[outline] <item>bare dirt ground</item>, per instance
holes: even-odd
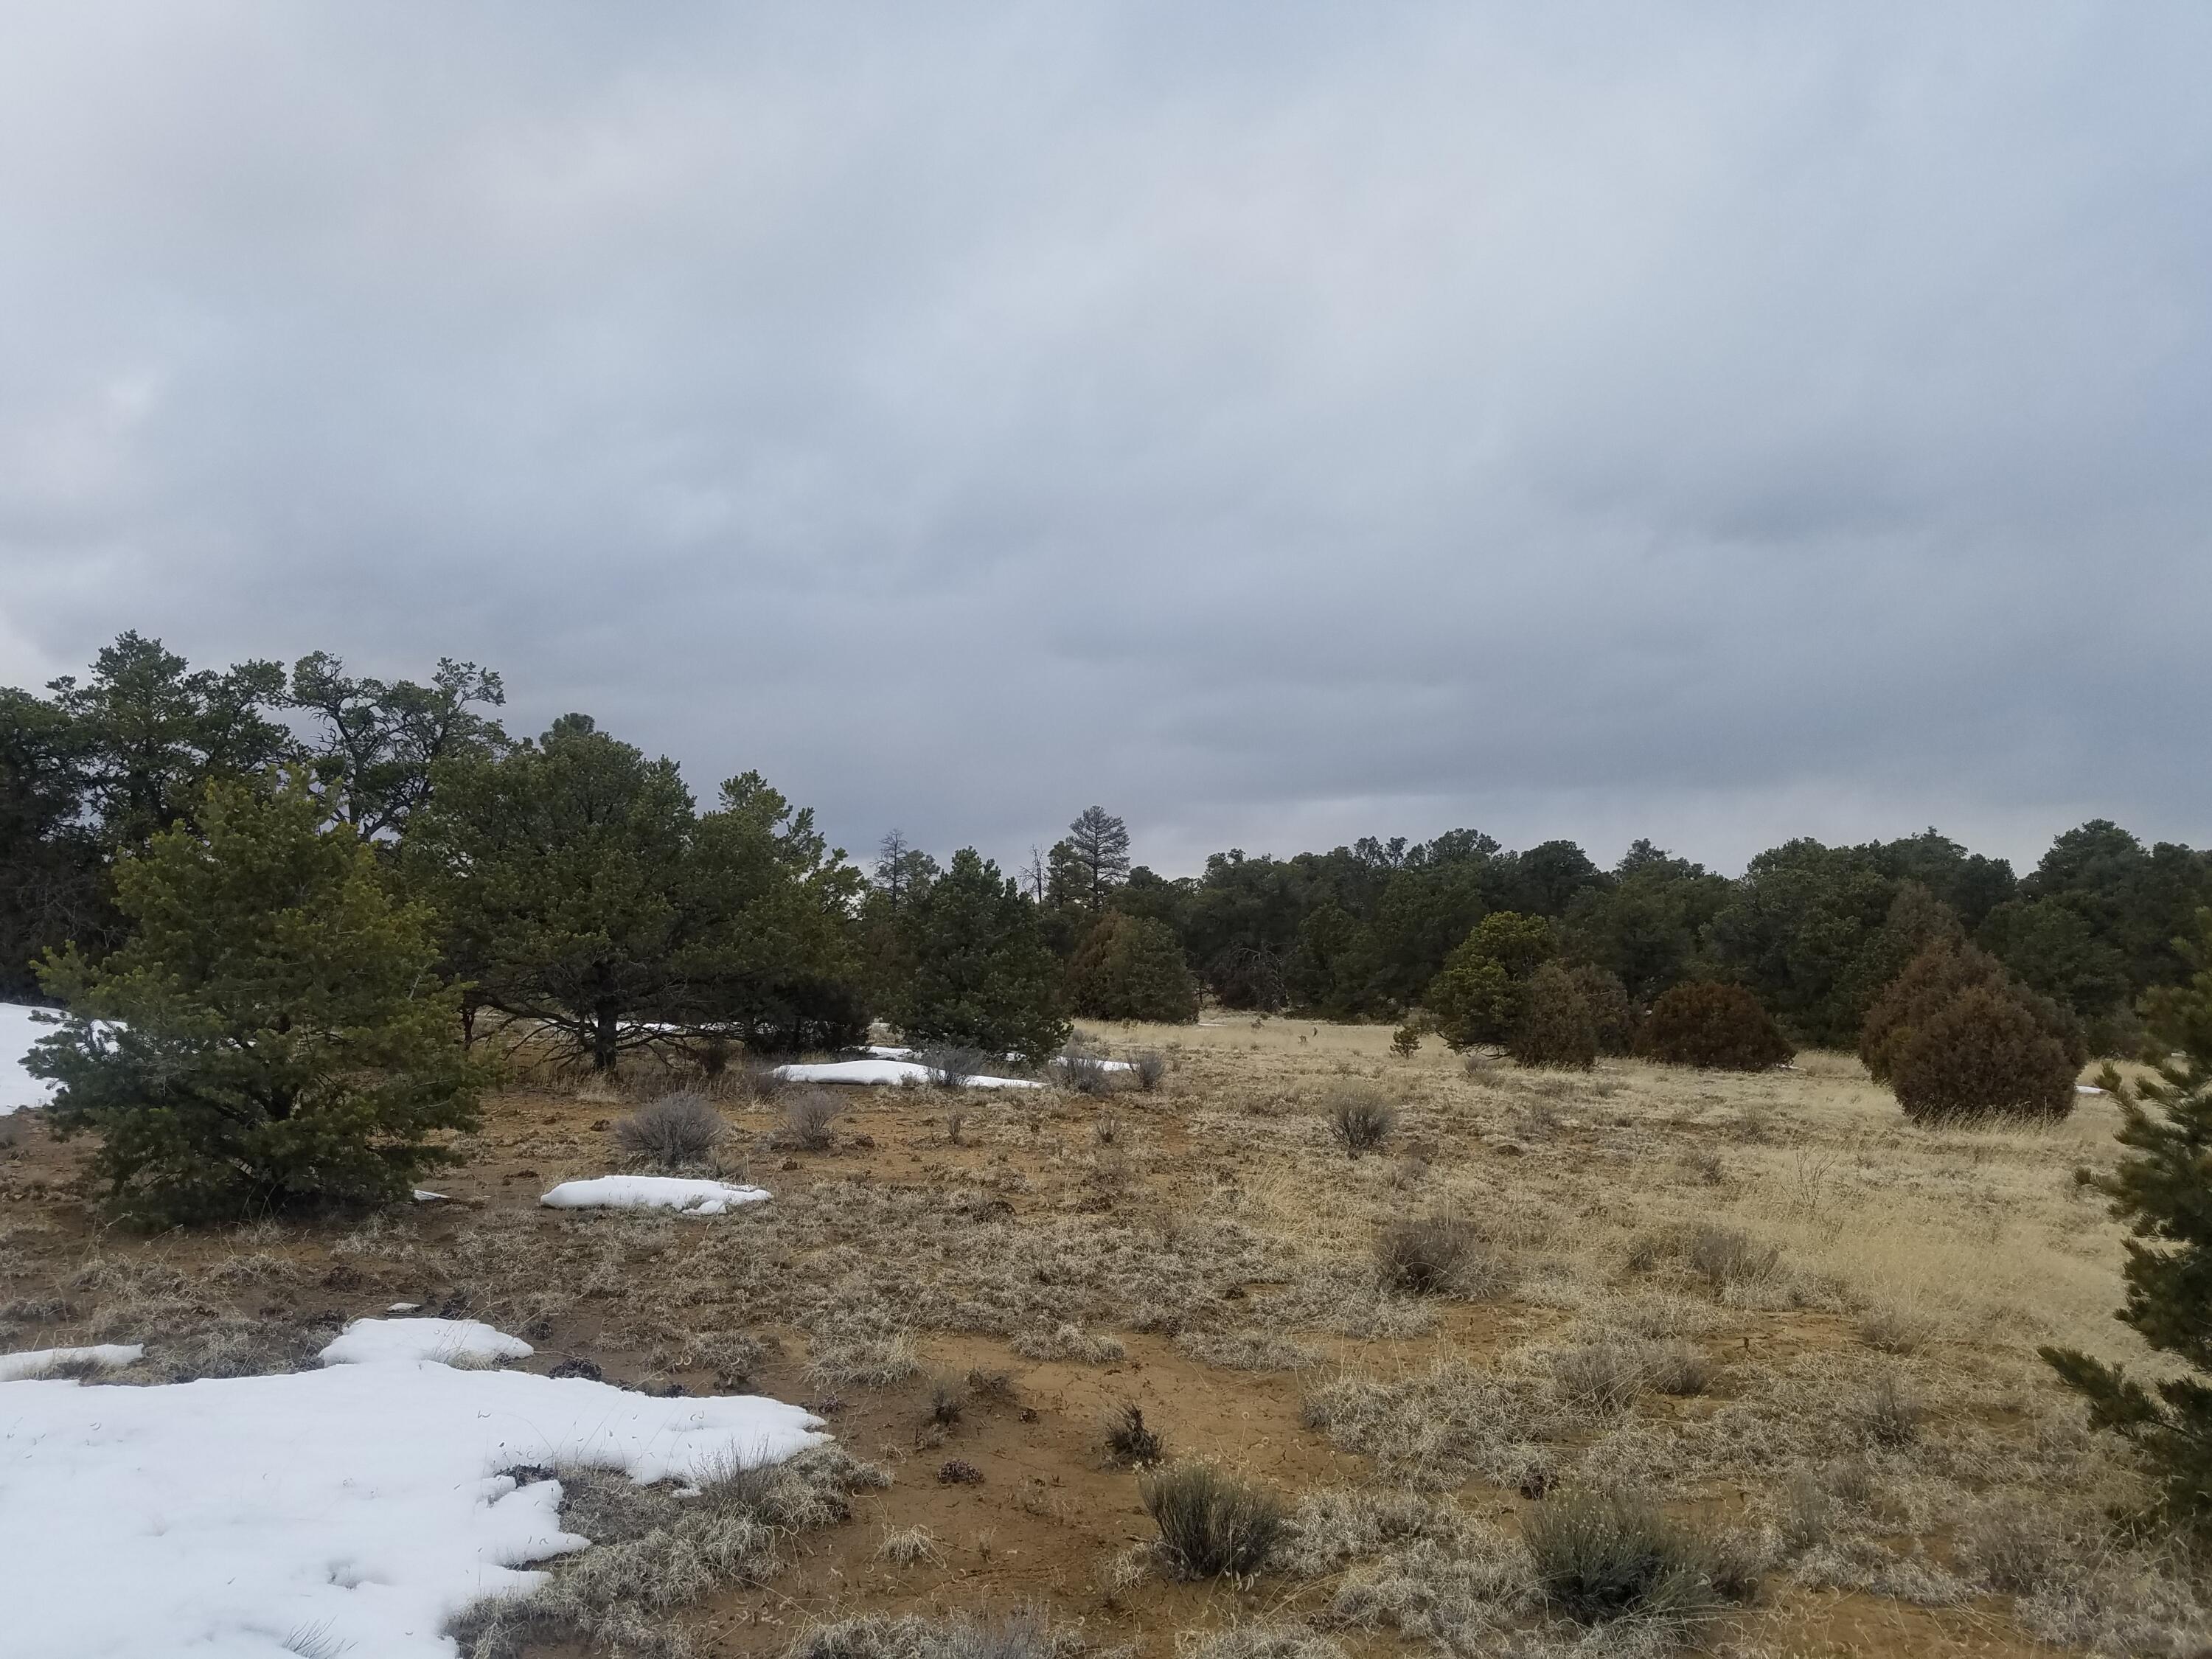
[[[2052,1340],[2145,1364],[2116,1308],[2121,1235],[2071,1173],[2111,1158],[2115,1112],[2098,1097],[2051,1128],[1913,1129],[1850,1059],[1812,1054],[1791,1070],[1743,1078],[1608,1061],[1587,1076],[1466,1065],[1433,1044],[1401,1060],[1383,1030],[1232,1018],[1195,1028],[1097,1030],[1115,1053],[1156,1047],[1170,1066],[1155,1092],[848,1091],[828,1151],[787,1146],[782,1103],[731,1091],[719,1102],[735,1130],[720,1167],[772,1188],[772,1200],[713,1219],[539,1208],[546,1187],[618,1168],[608,1123],[665,1079],[554,1085],[501,1092],[440,1202],[393,1215],[147,1237],[103,1225],[77,1186],[83,1147],[57,1143],[31,1114],[0,1130],[0,1348],[144,1340],[150,1352],[126,1383],[299,1365],[345,1321],[399,1304],[488,1320],[538,1346],[530,1370],[579,1363],[633,1387],[767,1393],[809,1404],[890,1482],[854,1491],[843,1520],[792,1533],[777,1555],[651,1607],[663,1651],[775,1653],[830,1620],[1037,1610],[1068,1645],[1255,1659],[1395,1653],[1658,1653],[1689,1644],[1741,1656],[2201,1652],[2212,1633],[2185,1560],[2113,1519],[2141,1495],[2136,1474],[2051,1382],[2033,1348]],[[1564,1492],[1626,1487],[1647,1493],[1733,1561],[1747,1600],[1693,1620],[1577,1624],[1546,1601],[1519,1539],[1528,1516]],[[1109,1456],[1103,1425],[1133,1405],[1176,1457],[1211,1459],[1279,1493],[1293,1518],[1269,1568],[1240,1582],[1178,1583],[1156,1559],[1135,1472]],[[1478,1243],[1441,1291],[1409,1294],[1377,1267],[1376,1240],[1394,1221],[1455,1222]],[[1331,1135],[1332,1102],[1378,1089],[1398,1111],[1389,1140],[1355,1159]],[[514,1651],[586,1651],[542,1629]]]

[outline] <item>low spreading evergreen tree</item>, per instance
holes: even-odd
[[[1620,980],[1609,970],[1588,963],[1578,963],[1569,969],[1576,987],[1588,1009],[1593,1024],[1599,1054],[1624,1056],[1632,1051],[1635,1031],[1634,1012],[1626,991]]]
[[[1520,1024],[1532,976],[1556,951],[1552,925],[1541,917],[1501,910],[1486,916],[1451,953],[1424,995],[1424,1006],[1439,1034],[1455,1050],[1479,1044],[1507,1042]]]
[[[908,1042],[916,1046],[960,1046],[993,1054],[1018,1054],[1039,1061],[1066,1040],[1070,1024],[1060,1003],[1060,965],[1044,941],[1036,907],[997,867],[970,848],[956,852],[948,868],[915,899],[908,913],[915,967],[895,1006],[895,1018]]]
[[[2168,1519],[2206,1538],[2212,1538],[2212,913],[2202,921],[2197,971],[2187,986],[2152,996],[2149,1023],[2161,1050],[2153,1077],[2130,1086],[2109,1066],[2101,1082],[2117,1097],[2124,1119],[2117,1139],[2131,1152],[2107,1175],[2082,1170],[2076,1178],[2103,1193],[2135,1235],[2125,1243],[2125,1305],[2115,1315],[2158,1352],[2177,1357],[2188,1373],[2146,1383],[2079,1351],[2045,1346],[2040,1352],[2065,1382],[2087,1398],[2093,1423],[2125,1436],[2142,1449],[2160,1488],[2160,1506]]]
[[[2017,981],[1995,958],[1954,935],[1937,937],[1908,963],[1869,1008],[1861,1030],[1859,1054],[1875,1080],[1890,1084],[1908,1115],[1922,1121],[2000,1113],[2061,1115],[2072,1109],[2074,1077],[2087,1055],[2078,1024],[2066,1009]]]
[[[1890,1085],[1906,1116],[1919,1122],[1995,1115],[2063,1117],[2073,1109],[2079,1063],[2038,1019],[2025,1000],[2003,988],[1973,984],[1945,1002],[1917,1024],[1892,1055]]]
[[[72,947],[48,957],[40,971],[45,989],[68,1006],[68,1021],[33,1052],[30,1068],[61,1085],[53,1117],[62,1133],[95,1132],[101,1142],[93,1166],[124,1212],[167,1222],[252,1214],[316,1200],[403,1200],[422,1171],[452,1156],[433,1136],[473,1126],[479,1075],[461,1053],[456,992],[437,976],[438,947],[429,912],[393,898],[373,850],[346,827],[324,828],[322,805],[298,775],[270,793],[247,783],[213,784],[195,808],[195,822],[158,835],[116,869],[117,902],[131,930],[125,944],[95,963]]]
[[[1159,1023],[1187,1023],[1198,1018],[1200,991],[1172,928],[1155,920],[1109,911],[1091,927],[1068,967],[1069,1000],[1078,1014],[1092,1018]]]
[[[1738,985],[1712,981],[1692,981],[1672,988],[1657,999],[1638,1031],[1637,1053],[1663,1063],[1740,1071],[1764,1070],[1788,1060],[1795,1051],[1773,1019],[1748,990]]]
[[[1912,1041],[1915,1028],[1970,988],[1983,988],[2019,1005],[2039,1030],[2062,1046],[2076,1069],[2086,1061],[2087,1051],[2078,1024],[2063,1006],[2022,985],[1994,957],[1957,936],[1936,938],[1911,959],[1872,1004],[1862,1024],[1857,1049],[1875,1082],[1890,1082],[1897,1058]]]
[[[1510,1056],[1522,1066],[1587,1070],[1593,1066],[1599,1048],[1597,1020],[1577,973],[1559,963],[1551,961],[1539,965],[1528,980],[1522,1012],[1507,1045]]]

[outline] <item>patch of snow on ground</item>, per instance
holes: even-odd
[[[541,1196],[540,1204],[555,1208],[672,1208],[691,1215],[712,1216],[743,1205],[765,1200],[772,1195],[765,1189],[710,1180],[641,1176],[611,1176],[561,1183]]]
[[[534,1351],[531,1345],[481,1322],[428,1317],[360,1318],[349,1322],[340,1335],[321,1351],[319,1358],[324,1366],[426,1360],[447,1364],[528,1358]]]
[[[428,1189],[416,1188],[411,1190],[413,1200],[420,1202],[431,1201],[443,1201],[447,1195]]]
[[[580,1464],[623,1470],[641,1484],[673,1478],[692,1486],[732,1467],[779,1462],[822,1438],[820,1420],[796,1407],[758,1396],[656,1399],[594,1382],[415,1362],[339,1365],[319,1370],[139,1388],[17,1381],[0,1392],[0,1559],[9,1567],[5,1650],[46,1659],[118,1659],[151,1653],[207,1655],[207,1659],[291,1659],[307,1650],[393,1659],[452,1659],[445,1626],[476,1600],[532,1589],[545,1575],[517,1569],[588,1545],[560,1528],[558,1481],[518,1486],[501,1470]]]
[[[52,1012],[20,1005],[0,1003],[0,1116],[24,1109],[49,1105],[56,1091],[53,1083],[32,1077],[22,1063],[34,1044],[57,1029],[53,1024],[33,1022],[33,1012]]]
[[[144,1357],[144,1346],[108,1344],[82,1347],[67,1347],[22,1352],[0,1355],[0,1382],[42,1376],[59,1364],[96,1364],[108,1369],[129,1364]]]
[[[2102,1087],[2077,1083],[2075,1086],[2077,1095],[2088,1095],[2093,1096],[2102,1095],[2106,1092]]]
[[[774,1075],[781,1081],[837,1085],[926,1086],[932,1082],[931,1069],[918,1063],[885,1059],[868,1060],[815,1064],[792,1064],[776,1067]],[[962,1086],[977,1088],[1038,1089],[1044,1085],[1032,1080],[981,1076],[965,1078]]]

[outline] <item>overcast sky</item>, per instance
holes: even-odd
[[[330,649],[365,672],[422,675],[444,653],[501,669],[518,731],[573,708],[684,765],[696,791],[757,767],[859,852],[895,823],[921,845],[1018,856],[1094,799],[1129,818],[1141,860],[1180,873],[1218,846],[1278,851],[1467,823],[1516,845],[1565,835],[1609,863],[1639,833],[1726,869],[1775,840],[1945,831],[2029,865],[2057,830],[2108,815],[2150,836],[2212,842],[2212,6],[2180,4],[1212,4],[383,5],[75,0],[0,14],[0,683],[39,684],[132,626],[204,663]]]

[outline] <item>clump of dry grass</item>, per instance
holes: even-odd
[[[466,1659],[503,1659],[554,1644],[608,1648],[653,1659],[679,1659],[690,1650],[687,1637],[671,1613],[723,1584],[763,1583],[783,1565],[780,1542],[793,1532],[833,1524],[849,1515],[852,1492],[888,1485],[887,1476],[833,1443],[808,1449],[781,1465],[751,1468],[733,1463],[698,1483],[696,1497],[678,1497],[673,1483],[641,1487],[617,1473],[592,1468],[562,1469],[563,1525],[594,1540],[594,1547],[555,1564],[549,1583],[526,1596],[489,1600],[461,1616],[451,1631]]]
[[[1585,1491],[1547,1497],[1523,1522],[1523,1540],[1542,1596],[1573,1619],[1593,1625],[1630,1616],[1646,1622],[1673,1622],[1698,1617],[1747,1593],[1744,1565],[1686,1523],[1671,1519],[1647,1496],[1631,1492]]]
[[[1226,1370],[1265,1372],[1299,1370],[1319,1362],[1316,1352],[1271,1332],[1251,1330],[1188,1330],[1176,1337],[1176,1347],[1204,1363]]]
[[[1089,1334],[1071,1322],[1051,1329],[1030,1330],[1014,1338],[1010,1346],[1020,1357],[1038,1361],[1069,1361],[1094,1364],[1111,1363],[1126,1357],[1126,1346],[1115,1338]]]
[[[1181,1577],[1192,1579],[1250,1576],[1265,1565],[1284,1528],[1285,1516],[1281,1503],[1264,1489],[1206,1462],[1184,1462],[1159,1470],[1140,1481],[1139,1501],[1159,1530],[1159,1550],[1165,1563]]]
[[[1084,1650],[1084,1644],[1075,1632],[1054,1632],[1038,1610],[1023,1609],[995,1619],[981,1620],[966,1614],[937,1621],[915,1616],[856,1618],[820,1625],[793,1643],[786,1659],[1068,1659]]]
[[[1479,1298],[1499,1293],[1508,1279],[1502,1264],[1486,1250],[1472,1224],[1449,1216],[1388,1224],[1377,1237],[1375,1258],[1383,1282],[1392,1289],[1410,1295],[1455,1295]]]
[[[902,1528],[885,1527],[875,1553],[877,1559],[886,1561],[897,1567],[908,1567],[925,1561],[941,1562],[943,1559],[932,1533],[925,1526],[914,1525]]]

